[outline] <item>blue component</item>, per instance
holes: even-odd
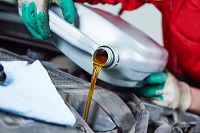
[[[155,72],[147,72],[136,70],[131,68],[127,68],[130,70],[137,73],[152,74]]]

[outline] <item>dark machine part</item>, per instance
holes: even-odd
[[[1,86],[6,79],[6,75],[4,71],[4,67],[0,64],[0,84]]]
[[[170,108],[165,108],[160,106],[154,105],[150,103],[145,100],[144,104],[146,109],[148,110],[150,114],[148,130],[148,133],[150,133],[156,129],[157,127],[155,126],[160,126],[168,128],[166,124],[158,124],[157,122],[161,121],[169,124],[171,128],[171,133],[199,133],[200,131],[200,117],[197,115],[191,113],[174,110],[168,109]],[[161,125],[166,125],[164,126]],[[143,100],[144,102],[144,99]]]
[[[170,133],[171,131],[171,127],[165,122],[161,121],[157,121],[151,124],[153,125],[151,126],[155,127],[155,132],[153,129],[154,133]],[[148,131],[148,133],[151,133],[153,131]]]
[[[119,128],[124,132],[131,132],[131,130],[134,130],[134,126],[136,121],[131,111],[130,110],[122,100],[115,94],[111,92],[101,89],[95,88],[94,95],[92,100],[91,107],[87,123],[96,132],[113,130],[114,129]],[[87,100],[88,88],[90,86],[86,86],[86,88],[83,87],[76,90],[72,89],[58,89],[58,90],[63,98],[83,117],[86,105]]]
[[[136,115],[137,123],[136,121],[135,133],[147,133],[148,126],[149,116],[149,111],[145,109],[141,109],[143,110],[138,111]]]
[[[149,111],[145,109],[145,107],[142,101],[143,100],[140,100],[137,96],[132,93],[127,96],[129,96],[131,100],[127,102],[128,107],[130,108],[133,113],[134,115],[135,113],[135,117],[137,121],[136,122],[135,133],[147,133],[149,118]]]
[[[28,49],[27,54],[28,57],[34,59],[43,60],[45,57],[45,53],[43,52],[41,52],[37,50]]]

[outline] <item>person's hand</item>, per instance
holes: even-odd
[[[192,99],[189,85],[183,82],[179,81],[169,72],[165,70],[163,73],[156,73],[149,76],[145,79],[145,81],[147,85],[141,88],[138,88],[134,90],[143,96],[150,99],[150,101],[158,105],[171,108],[172,109],[178,109],[184,111],[185,111],[190,107]]]
[[[75,11],[74,7],[73,2],[72,0],[18,0],[18,6],[19,14],[21,18],[30,32],[31,32],[33,36],[40,40],[47,39],[49,39],[51,35],[50,34],[50,30],[48,16],[47,5],[53,3],[59,6],[62,10],[63,15],[65,20],[70,23],[73,23],[75,16]]]

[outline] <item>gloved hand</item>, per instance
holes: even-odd
[[[172,109],[178,109],[184,111],[185,111],[190,107],[192,99],[189,85],[183,82],[179,81],[169,72],[165,70],[163,73],[156,73],[149,76],[145,79],[145,81],[147,84],[147,85],[141,88],[138,88],[134,90],[143,96],[150,99],[150,101],[158,105],[171,108]]]
[[[19,14],[21,18],[30,32],[34,35],[33,36],[40,40],[47,39],[49,39],[51,35],[50,34],[50,30],[48,16],[47,5],[53,3],[54,3],[59,6],[62,10],[64,18],[67,22],[72,23],[73,23],[75,16],[75,11],[74,6],[72,0],[18,0],[18,6]]]

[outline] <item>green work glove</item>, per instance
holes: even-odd
[[[75,16],[75,11],[74,7],[73,2],[72,0],[18,0],[18,6],[19,14],[21,18],[30,32],[31,32],[33,36],[40,40],[47,39],[49,39],[51,35],[50,34],[49,20],[48,17],[47,5],[53,3],[59,6],[62,10],[63,15],[65,20],[70,23],[73,23]]]
[[[158,105],[171,108],[172,109],[179,109],[183,111],[186,111],[189,107],[191,104],[191,100],[192,100],[191,96],[190,89],[189,85],[183,82],[179,81],[169,72],[165,70],[164,72],[160,73],[156,73],[149,76],[143,81],[145,81],[147,85],[145,86],[140,88],[136,88],[135,91],[144,97],[149,98],[151,102],[152,102]]]

